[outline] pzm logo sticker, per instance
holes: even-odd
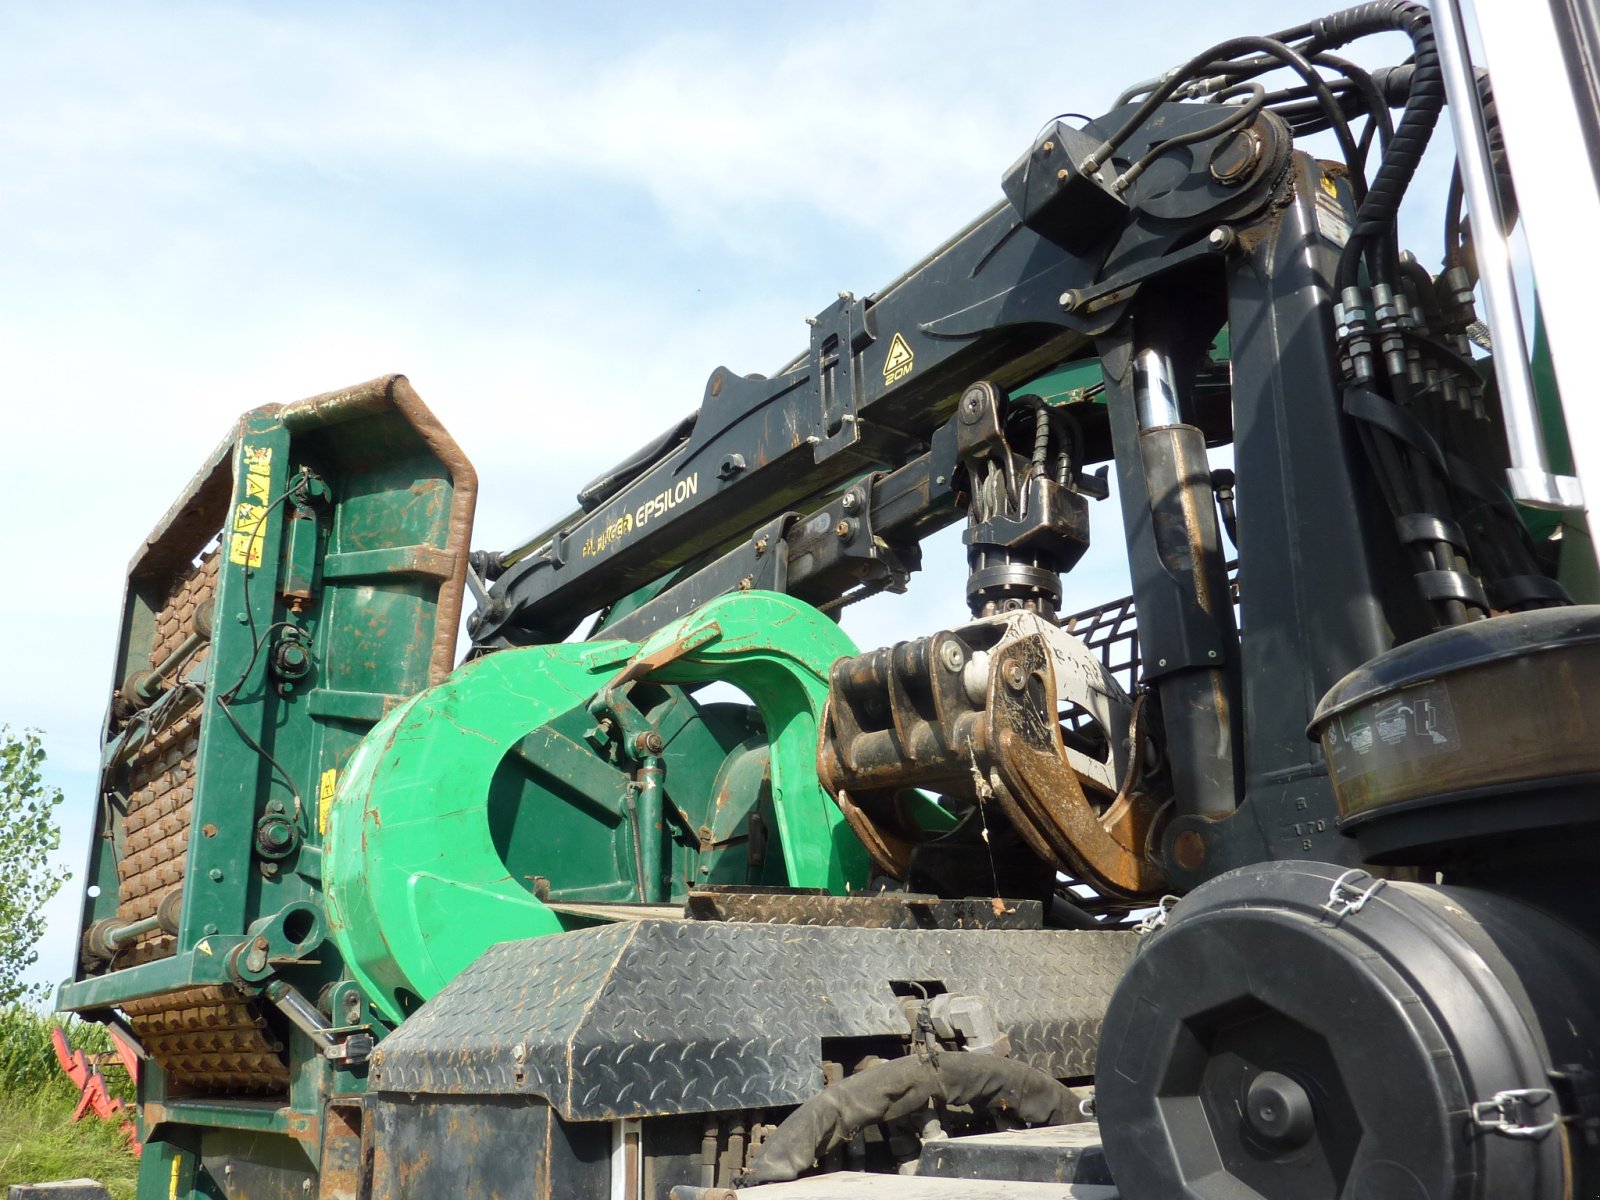
[[[902,335],[898,332],[893,336],[883,368],[885,385],[891,385],[911,373],[914,367],[914,353]]]

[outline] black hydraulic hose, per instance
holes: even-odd
[[[1057,894],[1050,897],[1047,902],[1047,926],[1052,928],[1084,930],[1097,930],[1108,928],[1092,914],[1061,894]]]
[[[793,1111],[767,1139],[742,1179],[741,1187],[794,1180],[823,1156],[848,1142],[864,1127],[909,1116],[932,1101],[990,1109],[1002,1109],[1026,1125],[1064,1125],[1082,1120],[1079,1095],[1046,1073],[1019,1061],[991,1055],[956,1051],[903,1057],[875,1064],[825,1090]]]
[[[1412,42],[1415,55],[1408,101],[1364,202],[1358,208],[1352,234],[1340,258],[1336,278],[1336,292],[1356,284],[1359,263],[1370,245],[1386,236],[1434,130],[1445,99],[1442,75],[1429,10],[1415,0],[1378,0],[1311,22],[1310,53],[1322,53],[1369,35],[1391,31],[1405,32]]]
[[[1219,43],[1163,77],[1161,84],[1151,91],[1130,116],[1080,165],[1091,176],[1155,111],[1191,79],[1212,75],[1245,78],[1284,66],[1298,73],[1325,112],[1348,162],[1357,158],[1357,144],[1340,106],[1324,78],[1297,49],[1275,39],[1257,36],[1241,36]],[[1123,177],[1131,179],[1166,146],[1157,145]],[[1230,61],[1235,54],[1255,52],[1260,56],[1246,61]],[[1256,93],[1248,105],[1253,113],[1261,102],[1263,93]],[[1221,130],[1208,131],[1207,137]],[[1170,145],[1183,144],[1174,140]]]
[[[1186,82],[1207,72],[1208,68],[1228,60],[1242,52],[1259,51],[1270,45],[1280,45],[1269,39],[1246,36],[1227,40],[1202,52],[1167,74],[1130,115],[1081,165],[1086,174],[1093,174],[1139,128]]]
[[[1350,164],[1353,173],[1359,175],[1364,185],[1367,154],[1375,132],[1380,150],[1386,153],[1394,134],[1394,126],[1385,97],[1370,73],[1353,62],[1335,54],[1324,52],[1312,57],[1312,62],[1342,71],[1345,77],[1361,95],[1367,107],[1369,120],[1358,148],[1359,160]]]
[[[1249,97],[1243,104],[1221,106],[1224,116],[1211,124],[1156,142],[1120,176],[1120,182],[1125,184],[1137,178],[1150,164],[1170,150],[1213,138],[1251,122],[1264,105],[1265,89],[1258,82],[1241,85],[1248,91]]]
[[[578,492],[577,499],[584,512],[591,512],[663,459],[668,454],[691,437],[700,410],[695,410],[612,468],[605,474],[591,481]]]
[[[1464,198],[1464,187],[1459,162],[1452,171],[1445,208],[1444,251],[1443,266],[1447,269],[1463,265],[1462,213]]]

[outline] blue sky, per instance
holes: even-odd
[[[0,723],[44,729],[52,780],[66,791],[64,861],[82,862],[124,567],[133,550],[238,413],[401,370],[476,462],[483,486],[475,544],[508,547],[568,508],[574,489],[696,404],[712,367],[770,372],[806,344],[803,320],[843,289],[869,293],[998,197],[999,175],[1055,112],[1102,110],[1119,91],[1229,34],[1269,31],[1337,4],[1243,3],[715,4],[8,5],[0,13],[0,470],[12,502],[1,548],[8,586],[0,590]],[[931,630],[962,618],[960,544],[948,534],[935,541],[913,594],[853,608],[845,625],[864,647]],[[1120,594],[1115,512],[1100,508],[1097,549],[1068,583],[1071,608]],[[69,972],[79,892],[72,882],[54,904],[37,977],[55,982]]]

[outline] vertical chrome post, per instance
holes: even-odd
[[[1578,479],[1552,473],[1544,440],[1506,238],[1504,219],[1495,185],[1492,162],[1459,0],[1432,0],[1434,26],[1464,190],[1472,220],[1472,235],[1495,349],[1493,357],[1511,462],[1508,474],[1513,496],[1523,504],[1552,509],[1582,508],[1583,500]]]

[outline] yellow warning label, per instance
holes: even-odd
[[[329,813],[336,789],[337,779],[337,768],[329,768],[320,775],[318,822],[319,835],[326,835]]]
[[[883,372],[885,384],[889,385],[910,374],[914,367],[914,353],[901,334],[897,332],[892,339],[884,365]]]
[[[179,1190],[182,1161],[180,1154],[174,1152],[171,1162],[169,1193],[169,1200],[177,1200]]]
[[[1320,179],[1320,184],[1324,193],[1333,198],[1337,199],[1338,195],[1337,187],[1332,177],[1324,173]]]
[[[244,493],[243,502],[236,505],[229,542],[229,561],[234,564],[255,568],[261,567],[266,515],[271,484],[272,447],[247,446],[243,447],[242,462],[245,473],[243,483]]]

